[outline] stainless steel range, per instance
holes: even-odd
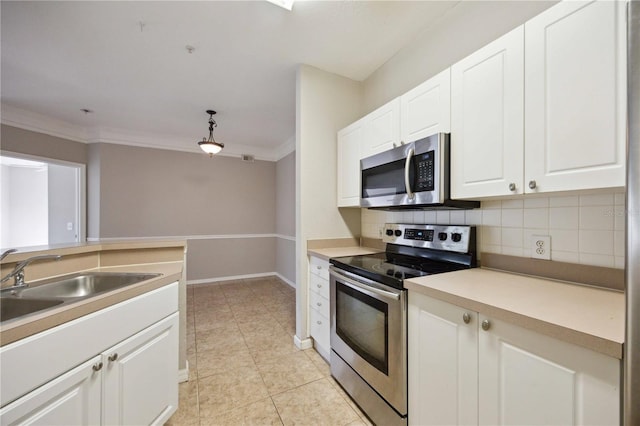
[[[475,227],[446,225],[424,225],[386,224],[383,239],[387,243],[385,252],[375,254],[334,258],[330,259],[331,335],[331,371],[333,376],[376,425],[407,425],[407,293],[403,283],[405,279],[476,267],[476,250]]]

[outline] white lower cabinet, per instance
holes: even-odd
[[[177,282],[170,285],[86,316],[3,347],[0,351],[4,397],[11,401],[0,409],[0,425],[139,425],[164,424],[178,407],[178,349],[179,315],[177,311]]]
[[[314,348],[327,360],[329,360],[330,352],[330,324],[329,319],[330,315],[329,296],[329,262],[325,260],[311,256],[310,261],[309,286],[310,290],[309,295],[309,314],[310,334],[314,341]]]
[[[458,424],[501,425],[619,425],[620,371],[620,360],[571,344],[410,291],[408,308],[409,348],[409,425],[454,425]]]
[[[101,356],[97,356],[84,363],[39,388],[0,410],[1,425],[28,425],[32,424],[49,425],[93,425],[101,423],[101,374],[92,368],[101,361]]]

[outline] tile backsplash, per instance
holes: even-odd
[[[551,259],[558,261],[619,268],[624,268],[625,242],[625,194],[619,190],[594,194],[539,197],[524,196],[519,199],[483,201],[480,209],[461,211],[414,211],[392,212],[361,209],[362,237],[381,238],[381,229],[385,223],[464,224],[477,226],[478,247],[480,251],[524,257],[530,257],[532,235],[549,235],[551,239]]]

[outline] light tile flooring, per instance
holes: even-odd
[[[275,277],[268,277],[187,287],[187,315],[188,357],[190,369],[190,380],[179,387],[180,398],[179,409],[166,425],[367,425],[371,424],[330,375],[329,365],[312,349],[301,351],[292,343],[295,332],[295,290]]]

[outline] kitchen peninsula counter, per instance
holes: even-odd
[[[16,263],[33,256],[46,254],[61,255],[61,261],[44,261],[31,264],[25,269],[26,281],[30,286],[38,286],[39,282],[54,277],[83,272],[160,273],[160,276],[81,300],[49,309],[9,321],[0,325],[0,345],[3,346],[16,341],[116,304],[183,279],[186,241],[182,240],[173,241],[121,241],[53,246],[33,248],[11,254],[2,261],[2,277],[10,272]],[[10,281],[2,287],[11,286]]]
[[[501,320],[610,356],[621,359],[624,339],[625,304],[623,292],[546,279],[480,268],[472,269],[405,280],[405,286],[409,291],[413,291]]]

